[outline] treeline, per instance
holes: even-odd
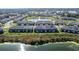
[[[75,14],[67,13],[63,13],[62,16],[72,17],[79,18],[79,14]]]
[[[1,35],[0,38],[0,43],[9,42],[19,42],[27,44],[36,45],[40,45],[50,42],[54,43],[52,42],[64,42],[71,41],[79,43],[79,35],[71,34],[42,34],[44,35],[40,34],[36,34],[38,35],[34,35],[20,36],[7,36]]]

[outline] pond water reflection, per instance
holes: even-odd
[[[79,51],[79,45],[72,43],[50,43],[42,45],[32,45],[20,43],[4,43],[2,44],[1,42],[0,47],[0,51]]]

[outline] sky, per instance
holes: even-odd
[[[78,4],[79,1],[77,0],[0,0],[0,8],[74,8],[72,7],[77,8],[79,7],[79,2]]]

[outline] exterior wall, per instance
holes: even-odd
[[[34,26],[36,24],[32,23],[18,23],[17,26]]]
[[[40,33],[48,33],[46,32],[50,33],[57,32],[59,31],[55,28],[49,27],[51,28],[44,29],[46,28],[40,28],[34,27],[30,29],[26,28],[28,29],[24,28],[26,29],[21,28],[23,29],[19,29],[13,28],[13,29],[11,28],[10,27],[9,32],[17,33],[18,31],[18,33],[22,32],[26,32],[31,33],[29,32],[33,33],[31,32]]]
[[[72,33],[79,34],[79,31],[75,30],[70,29],[72,30],[65,29],[61,29],[62,32]]]
[[[50,33],[57,32],[57,29],[34,29],[34,32],[39,33]]]
[[[33,29],[9,29],[9,32],[19,33],[28,32],[28,33],[33,32]]]

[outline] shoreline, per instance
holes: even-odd
[[[52,43],[57,42],[69,42],[67,41],[71,42],[75,42],[79,43],[79,35],[71,34],[46,34],[40,35],[36,34],[38,35],[29,35],[25,36],[27,35],[23,36],[25,35],[21,36],[10,36],[0,35],[0,43],[9,42],[16,43],[17,42],[26,44],[35,45],[42,45],[46,43],[50,43],[48,42]]]

